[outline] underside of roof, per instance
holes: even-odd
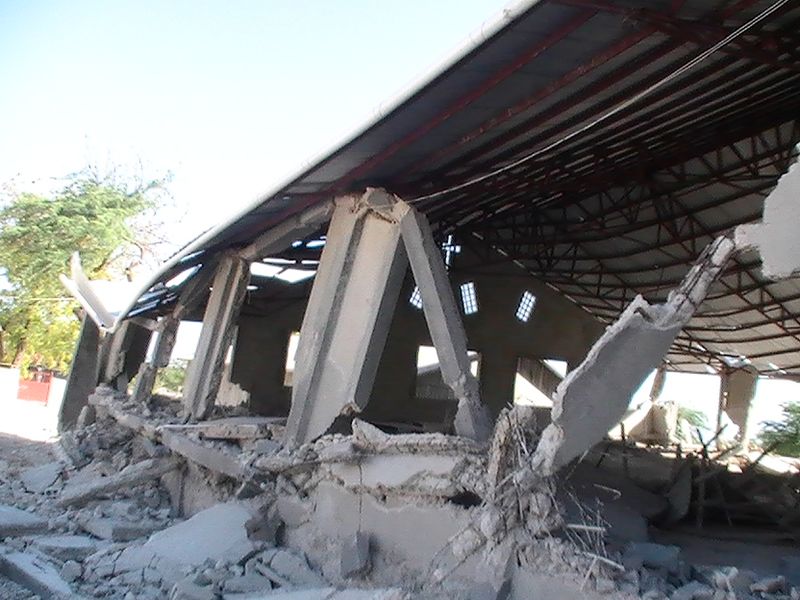
[[[541,0],[516,11],[492,36],[464,52],[455,62],[412,93],[398,106],[244,214],[193,242],[160,275],[161,282],[218,250],[245,245],[257,235],[318,202],[369,186],[385,187],[425,212],[441,239],[450,234],[484,258],[485,263],[512,262],[564,294],[601,321],[610,323],[637,293],[652,301],[664,300],[708,242],[723,231],[761,218],[763,200],[795,158],[800,135],[800,2],[777,0]],[[679,338],[666,359],[674,370],[705,370],[748,361],[763,374],[800,375],[800,281],[768,282],[761,274],[757,255],[737,258],[712,290],[711,296]],[[155,285],[130,312],[138,315],[169,303],[178,290]],[[317,258],[321,249],[300,247],[281,255],[298,261]]]

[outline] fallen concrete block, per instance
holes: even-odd
[[[764,578],[757,581],[750,586],[750,592],[755,593],[766,593],[773,594],[787,591],[787,585],[785,577],[779,575],[777,576]]]
[[[216,505],[196,514],[192,518],[155,533],[141,546],[132,546],[125,549],[117,561],[116,570],[127,571],[147,567],[154,558],[166,559],[179,565],[198,566],[208,560],[214,561],[223,560],[233,563],[238,562],[259,548],[258,543],[248,540],[247,523],[253,518],[259,516],[254,509],[236,502],[231,502]]]
[[[340,551],[340,577],[347,578],[364,574],[370,569],[370,553],[369,536],[361,532],[356,532],[354,535],[342,540]]]
[[[47,521],[35,515],[12,506],[4,505],[0,505],[0,538],[23,535],[41,532],[47,529]]]
[[[97,517],[85,520],[80,525],[83,530],[98,538],[118,542],[132,541],[149,535],[156,531],[161,527],[157,522],[151,521],[145,521],[131,522],[118,519]]]
[[[681,549],[677,546],[670,546],[647,542],[631,542],[627,546],[623,555],[623,562],[627,563],[632,562],[636,562],[640,559],[642,564],[647,567],[655,569],[665,569],[671,573],[678,573],[680,568],[680,555]]]
[[[43,493],[54,484],[59,478],[63,469],[63,465],[59,462],[51,462],[39,466],[26,469],[20,473],[20,479],[27,491],[35,493]]]
[[[226,580],[223,585],[223,592],[226,594],[234,594],[249,593],[263,591],[268,591],[272,589],[272,582],[267,578],[255,573],[250,573]]]
[[[34,547],[61,561],[82,561],[97,550],[97,543],[89,537],[77,535],[54,535],[36,538],[33,542]]]
[[[310,567],[305,556],[286,550],[282,549],[275,552],[268,566],[277,574],[294,585],[311,587],[325,585],[325,580],[315,571]]]
[[[76,560],[68,560],[63,565],[59,573],[62,579],[69,583],[70,583],[81,577],[82,573],[82,567]]]
[[[13,552],[6,554],[0,554],[0,573],[34,593],[46,599],[75,598],[69,584],[61,578],[59,574],[53,566],[41,559],[31,554],[19,552]]]
[[[101,495],[112,493],[125,488],[129,488],[157,478],[178,468],[178,462],[171,458],[162,458],[158,459],[147,459],[136,464],[130,465],[117,474],[82,485],[71,486],[64,489],[57,505],[64,507],[82,504],[89,500]]]
[[[180,581],[173,586],[169,596],[171,600],[216,600],[218,597],[214,590],[213,586],[202,586],[195,583],[188,579]]]

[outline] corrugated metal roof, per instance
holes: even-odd
[[[379,185],[417,203],[441,235],[454,232],[463,243],[482,247],[493,260],[514,260],[530,273],[554,286],[600,319],[610,322],[637,292],[652,300],[662,299],[716,232],[760,217],[763,199],[793,160],[800,135],[800,35],[800,3],[769,0],[707,1],[545,0],[521,4],[488,29],[487,37],[461,51],[449,66],[427,78],[392,110],[229,222],[197,239],[172,260],[158,277],[164,282],[186,264],[202,261],[204,253],[240,245],[304,208],[343,192]],[[761,278],[756,257],[742,256],[714,288],[713,297],[684,332],[668,357],[675,368],[692,369],[723,365],[724,355],[747,355],[761,371],[800,374],[800,286],[796,280],[772,283]],[[676,70],[770,7],[776,10],[684,74],[674,77]],[[532,158],[471,186],[464,183],[493,172],[533,154]],[[660,86],[628,107],[624,103],[655,84]],[[152,294],[133,310],[153,309]],[[569,138],[600,118],[601,123]]]

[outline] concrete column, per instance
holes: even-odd
[[[496,347],[493,351],[483,352],[481,356],[479,377],[480,381],[481,397],[493,417],[497,417],[502,409],[513,404],[515,383],[517,368],[517,357],[502,352],[498,352]]]
[[[656,371],[649,397],[651,402],[656,403],[663,392],[666,376],[666,369],[662,364]]]
[[[351,197],[339,199],[328,231],[326,243],[303,320],[297,354],[291,407],[286,430],[286,444],[299,445],[325,433],[338,415],[362,411],[368,402],[380,357],[383,350],[407,264],[406,256],[401,245],[399,227],[383,214],[390,211],[396,199],[379,190],[368,190],[363,198]]]
[[[423,309],[431,337],[439,358],[443,380],[452,389],[459,401],[455,422],[456,433],[477,440],[487,440],[491,433],[491,425],[486,409],[481,403],[478,383],[471,373],[464,328],[439,248],[434,241],[427,219],[408,204],[402,203],[398,209],[403,239],[414,276],[422,298]]]
[[[188,370],[184,390],[183,401],[186,412],[194,419],[202,419],[208,416],[213,408],[223,373],[225,356],[233,336],[236,321],[244,299],[249,278],[249,263],[235,254],[226,254],[220,261],[213,280],[212,289],[206,308],[195,357]]]
[[[159,369],[168,366],[176,338],[179,320],[171,316],[167,316],[160,321],[157,328],[157,338],[153,354],[149,362],[143,362],[138,371],[132,397],[135,402],[144,402],[151,396],[154,383]]]
[[[128,384],[138,370],[145,358],[151,335],[151,331],[129,320],[122,323],[119,328],[104,341],[104,345],[107,345],[104,351],[105,358],[103,368],[102,381],[114,387],[119,391],[126,391]]]
[[[728,416],[739,428],[738,440],[745,449],[750,441],[749,418],[751,404],[755,394],[758,378],[758,374],[754,369],[744,368],[724,372],[721,376],[720,396],[723,409]]]
[[[58,430],[62,431],[74,427],[82,408],[87,405],[88,397],[94,390],[98,383],[100,360],[100,333],[99,329],[92,319],[84,313],[80,335],[73,357],[62,403],[60,407],[58,418]]]

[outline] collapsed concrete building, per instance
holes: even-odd
[[[665,2],[545,0],[523,2],[503,13],[446,66],[424,80],[364,129],[267,196],[189,244],[169,260],[121,311],[105,308],[75,260],[66,284],[86,310],[60,420],[65,433],[98,417],[114,420],[170,454],[128,467],[95,487],[65,490],[60,502],[67,506],[159,476],[186,518],[227,499],[266,497],[286,529],[281,538],[328,574],[331,548],[351,544],[354,567],[316,583],[338,585],[361,571],[369,548],[373,584],[453,597],[581,597],[627,567],[596,546],[565,550],[554,531],[598,532],[600,524],[566,522],[553,483],[624,418],[632,394],[652,371],[716,372],[724,379],[722,406],[746,439],[749,406],[757,376],[797,377],[800,372],[800,285],[792,277],[800,266],[796,232],[800,210],[800,167],[791,171],[800,138],[800,64],[797,59],[799,6],[793,2]],[[152,395],[156,373],[167,365],[181,320],[203,322],[180,402],[164,402]],[[515,382],[521,376],[553,400],[552,410],[515,402]],[[587,575],[570,588],[556,576],[567,566]],[[418,366],[422,347],[435,349],[432,369]],[[286,268],[302,274],[294,284],[273,275]],[[636,583],[612,588],[612,594],[639,594]],[[565,378],[547,366],[552,359],[566,363]],[[547,555],[560,557],[560,568],[546,562]]]

